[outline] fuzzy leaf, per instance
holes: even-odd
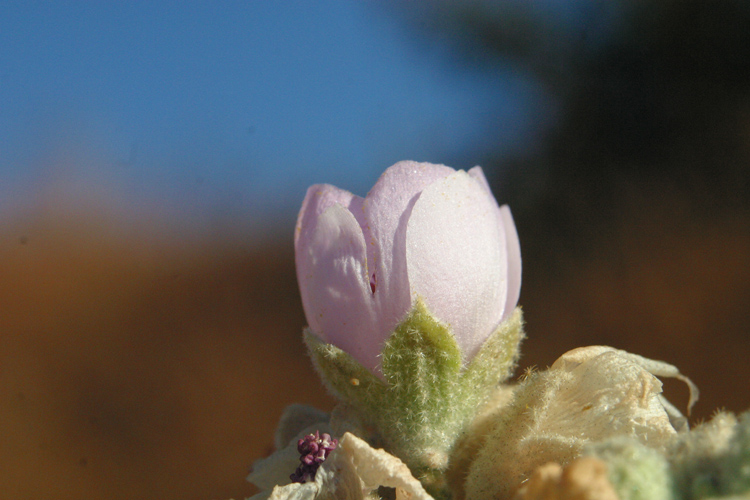
[[[329,390],[340,400],[353,405],[362,411],[363,415],[376,415],[379,411],[386,392],[386,387],[385,383],[345,352],[334,345],[325,343],[309,329],[305,329],[304,340],[309,350],[315,367]]]
[[[505,381],[511,376],[520,355],[520,345],[525,336],[523,329],[523,316],[521,308],[517,307],[509,318],[500,324],[496,330],[482,346],[465,371],[462,378],[462,385],[466,392],[485,392],[489,394],[500,383]],[[483,388],[478,391],[477,388]]]
[[[444,468],[447,461],[447,453],[452,445],[463,412],[456,410],[461,403],[453,397],[458,385],[461,368],[461,354],[455,339],[446,326],[437,322],[427,310],[424,302],[418,299],[413,310],[404,322],[399,325],[387,342],[383,352],[382,371],[388,383],[388,403],[383,410],[381,431],[388,442],[393,443],[395,452],[410,464],[439,469]]]

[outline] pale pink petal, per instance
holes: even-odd
[[[521,270],[522,272],[520,245],[518,236],[510,209],[507,204],[500,207],[498,205],[498,223],[501,228],[501,232],[506,235],[506,240],[508,260],[508,289],[506,303],[503,310],[503,320],[509,316],[517,304],[520,293],[521,283]],[[488,194],[492,195],[491,189],[481,168],[477,166],[469,170],[468,174],[474,178],[481,184]]]
[[[508,205],[503,205],[499,210],[506,239],[508,263],[508,289],[506,303],[503,315],[503,319],[508,317],[516,306],[520,295],[522,276],[522,265],[520,244],[518,235],[510,209]]]
[[[373,296],[375,307],[378,312],[379,330],[384,337],[390,333],[412,308],[406,264],[406,230],[409,213],[420,192],[435,181],[442,179],[454,172],[451,168],[441,165],[403,161],[392,166],[385,171],[365,199],[364,208],[366,224],[365,232],[369,231],[368,251],[370,276],[375,289]]]
[[[424,190],[414,205],[408,223],[406,256],[411,293],[422,297],[431,311],[451,328],[461,348],[464,360],[471,359],[501,318],[506,299],[507,260],[505,235],[499,226],[496,201],[476,179],[460,170],[433,183]]]
[[[295,246],[303,231],[309,231],[313,229],[315,220],[328,208],[337,203],[345,207],[349,206],[355,196],[349,192],[327,184],[316,184],[308,188],[307,192],[298,216],[295,231]]]
[[[311,215],[303,223],[303,229],[298,238],[296,248],[296,258],[297,272],[304,310],[311,329],[326,342],[331,343],[346,351],[371,371],[375,371],[382,342],[373,330],[375,323],[371,300],[371,292],[367,275],[365,242],[361,229],[352,212],[335,202],[315,218]],[[310,208],[309,213],[314,214],[314,210]]]
[[[492,195],[492,192],[488,182],[483,172],[483,169],[479,166],[475,166],[466,172],[473,178],[478,181],[488,194]]]

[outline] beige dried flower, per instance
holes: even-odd
[[[538,467],[548,462],[555,462],[565,466],[581,455],[585,445],[619,436],[627,436],[651,448],[662,450],[677,433],[675,426],[684,427],[684,417],[670,404],[661,398],[661,383],[653,374],[684,378],[675,367],[663,362],[651,360],[609,347],[594,346],[572,350],[562,356],[547,371],[531,373],[516,389],[513,402],[500,413],[498,420],[470,468],[465,487],[466,497],[475,500],[496,500],[510,498],[514,490]],[[692,391],[694,386],[688,381]]]

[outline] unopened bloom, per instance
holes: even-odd
[[[428,163],[400,162],[386,170],[366,197],[362,198],[330,185],[315,185],[309,188],[300,212],[295,233],[296,266],[303,304],[310,329],[324,341],[336,345],[373,372],[379,372],[378,357],[385,341],[412,309],[419,296],[435,318],[449,327],[461,349],[464,364],[470,360],[487,338],[514,309],[520,292],[521,262],[518,239],[509,207],[497,205],[481,169],[477,166],[466,172]]]

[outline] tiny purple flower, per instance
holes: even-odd
[[[298,450],[301,455],[300,460],[301,464],[294,473],[289,476],[293,482],[302,483],[314,481],[317,470],[329,455],[338,445],[338,440],[333,438],[327,433],[320,434],[318,430],[316,433],[308,435],[298,441]]]

